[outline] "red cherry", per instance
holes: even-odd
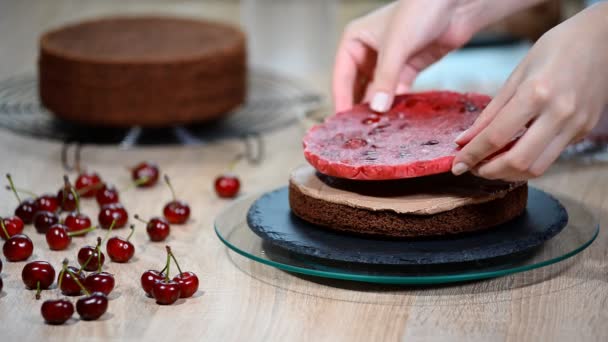
[[[160,171],[158,167],[155,163],[149,162],[142,162],[132,169],[132,179],[138,187],[148,187],[152,186],[156,184],[158,180]]]
[[[159,217],[154,217],[148,221],[143,220],[137,215],[135,215],[134,218],[146,224],[146,230],[149,237],[151,241],[162,241],[166,239],[170,233],[170,226],[168,222],[164,219]]]
[[[115,285],[115,281],[113,275],[107,272],[95,272],[88,275],[84,281],[84,285],[88,291],[93,292],[101,292],[107,296],[113,290]]]
[[[144,272],[141,277],[141,285],[144,291],[148,296],[152,296],[152,289],[154,285],[158,282],[162,281],[165,277],[163,273],[155,270],[149,270],[145,272]]]
[[[35,201],[32,199],[26,199],[21,202],[15,210],[14,214],[20,218],[25,224],[29,224],[33,223],[35,214],[36,214],[37,210]]]
[[[91,227],[92,225],[90,218],[86,215],[82,213],[76,212],[72,212],[65,217],[64,224],[67,228],[68,232],[74,232],[86,230],[86,229]],[[81,236],[87,235],[86,234],[77,234]]]
[[[182,224],[186,222],[189,218],[190,214],[190,208],[186,202],[180,201],[176,199],[175,192],[170,182],[169,177],[166,175],[164,176],[165,182],[170,189],[173,197],[172,201],[166,204],[163,210],[163,214],[170,224]]]
[[[153,284],[152,292],[152,296],[156,299],[156,303],[162,305],[169,305],[175,303],[180,296],[180,285],[176,282],[171,280],[167,281],[166,280],[162,280]]]
[[[174,282],[178,283],[180,290],[180,298],[188,298],[192,296],[198,290],[199,284],[199,280],[197,276],[192,272],[185,272],[179,274],[173,278]]]
[[[131,232],[126,239],[116,236],[113,237],[108,240],[106,246],[106,252],[112,261],[119,263],[125,263],[129,261],[133,256],[135,252],[135,248],[133,244],[129,241],[134,231],[134,227],[131,225]]]
[[[128,214],[125,208],[121,204],[117,203],[105,205],[101,208],[98,218],[99,223],[102,228],[107,229],[112,225],[112,222],[116,221],[116,222],[113,228],[122,228],[127,224],[128,220]]]
[[[22,279],[24,283],[28,289],[37,289],[36,298],[39,299],[40,290],[47,289],[53,284],[55,276],[55,270],[48,262],[44,261],[34,261],[25,265],[22,271]]]
[[[71,242],[71,238],[68,234],[67,227],[61,224],[55,224],[49,228],[49,229],[46,233],[46,240],[48,245],[51,250],[63,250],[67,248]]]
[[[57,280],[59,285],[60,290],[63,295],[72,296],[79,296],[82,294],[82,290],[80,286],[75,279],[77,279],[81,284],[85,281],[85,277],[83,272],[76,268],[72,266],[67,266],[67,261],[68,260],[64,261],[65,268],[60,272]],[[65,270],[66,268],[69,272]]]
[[[236,176],[232,175],[223,175],[216,178],[215,183],[215,190],[218,196],[222,198],[234,198],[238,194],[240,187],[240,181]]]
[[[81,248],[78,253],[78,261],[81,266],[87,271],[93,271],[100,270],[104,263],[105,259],[105,255],[101,251],[99,247],[101,243],[101,238],[98,238],[97,243],[95,247],[88,245]]]
[[[16,234],[6,241],[3,246],[3,253],[8,261],[14,262],[18,261],[22,261],[28,259],[32,255],[33,251],[33,244],[31,240],[26,235],[22,234]]]
[[[102,293],[96,292],[79,299],[76,304],[76,310],[80,316],[82,320],[95,320],[99,318],[107,311],[108,305],[108,301],[107,296]]]
[[[58,201],[56,196],[51,194],[44,194],[40,196],[35,200],[36,206],[38,211],[43,211],[56,212],[59,208],[59,201]]]
[[[74,194],[76,193],[76,189],[71,185],[67,176],[64,176],[64,185],[58,192],[56,197],[60,207],[64,211],[72,211],[76,210],[78,205],[76,197]]]
[[[8,238],[14,235],[22,233],[24,226],[24,224],[22,220],[17,216],[14,216],[2,219],[1,219],[8,234]],[[0,235],[4,240],[8,239],[3,230],[1,233],[0,231]]]
[[[102,188],[97,191],[96,198],[97,203],[101,207],[108,204],[119,203],[119,194],[115,187],[111,185],[104,184]]]
[[[71,318],[74,312],[74,306],[70,301],[62,299],[56,300],[48,300],[43,303],[41,307],[41,313],[46,323],[54,325],[60,325],[64,323]]]
[[[45,234],[51,226],[59,222],[59,218],[56,213],[47,211],[38,211],[34,218],[34,225],[38,233]]]
[[[79,193],[81,197],[89,198],[94,197],[99,188],[101,187],[102,183],[101,179],[97,173],[83,172],[78,177],[75,183],[75,186]]]

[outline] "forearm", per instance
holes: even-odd
[[[476,32],[483,29],[489,25],[496,23],[502,19],[518,12],[546,1],[547,0],[507,0],[503,1],[499,0],[464,0],[464,4],[460,6],[460,10],[463,11],[462,15],[469,18],[473,31]]]

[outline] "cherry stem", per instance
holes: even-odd
[[[84,269],[89,263],[92,259],[94,255],[95,254],[91,254],[83,264],[82,264],[77,273],[80,274],[81,274]]]
[[[98,237],[97,240],[97,244],[96,249],[98,256],[98,272],[101,272],[102,268],[101,257],[101,252],[100,247],[102,243],[102,241],[101,237]],[[114,219],[112,226],[110,227],[112,227],[115,222],[115,220]]]
[[[134,233],[135,227],[134,225],[130,225],[130,229],[131,231],[126,240],[127,241],[129,241],[132,236]]]
[[[76,212],[79,213],[80,213],[80,196],[76,190],[72,187],[70,187],[70,191],[74,197],[75,202],[76,206]]]
[[[38,300],[41,298],[41,290],[42,290],[40,286],[40,281],[38,281],[37,284],[37,289],[35,297],[37,301]]]
[[[175,192],[173,187],[170,181],[169,176],[165,174],[164,176],[164,180],[167,185],[169,188],[172,194],[172,196],[174,201],[177,200]]]
[[[166,270],[165,279],[166,282],[169,282],[170,263],[171,259],[170,250],[171,249],[167,248],[167,256],[166,265],[164,270]]]
[[[237,164],[243,159],[244,155],[241,153],[240,153],[234,158],[233,162],[232,160],[228,166],[228,170],[231,172],[235,169]]]
[[[113,220],[103,240],[104,243],[107,239],[108,239],[111,232],[116,223],[116,220]],[[101,244],[101,243],[102,242],[98,243]],[[98,239],[100,239],[99,237]]]
[[[65,273],[69,262],[67,258],[65,258],[62,263],[62,269],[60,272],[58,279],[58,289],[62,290],[61,289],[62,281],[63,281],[63,277]],[[79,273],[80,275],[80,270]]]
[[[135,213],[134,218],[137,220],[145,224],[148,224],[148,221],[143,220],[137,213],[136,215]]]
[[[4,223],[4,219],[0,218],[0,226],[2,230],[6,237],[6,239],[9,239],[11,237],[8,232]]]
[[[168,246],[166,246],[166,248],[168,255],[170,255],[173,260],[175,263],[178,269],[180,276],[183,273],[180,267],[178,262],[177,262],[176,258],[172,252],[171,248]]]
[[[83,285],[78,279],[76,275],[70,270],[67,268],[66,267],[66,272],[71,275],[73,279],[81,289],[87,296],[90,296],[91,294]]]
[[[64,182],[64,186],[62,190],[62,200],[61,207],[64,207],[66,199],[68,196],[68,191],[71,191],[72,189],[71,182],[70,184],[69,177],[66,175],[64,175],[63,178]]]
[[[20,204],[21,202],[21,200],[18,194],[18,193],[15,188],[11,175],[7,173],[6,176],[9,182],[10,186],[10,188],[14,194],[17,199]]]
[[[151,177],[147,176],[144,176],[133,181],[126,187],[125,187],[123,191],[129,190],[134,187],[140,186],[140,185],[144,184],[149,181]]]
[[[35,193],[31,191],[19,188],[14,188],[15,191],[19,193],[25,194],[35,198],[39,196]],[[5,186],[6,190],[14,190],[9,186]]]
[[[88,228],[76,231],[68,232],[68,236],[72,237],[73,236],[83,235],[93,231],[97,229],[96,225]]]

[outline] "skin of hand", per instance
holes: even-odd
[[[479,0],[402,0],[390,4],[352,22],[346,27],[336,54],[333,79],[333,95],[336,112],[344,111],[363,99],[371,102],[369,107],[378,112],[385,112],[391,107],[395,93],[407,92],[418,73],[441,58],[449,52],[463,45],[478,31],[489,24],[521,9],[537,3],[541,0],[511,0],[507,1]]]
[[[601,3],[588,8],[549,31],[541,37],[514,71],[497,95],[483,111],[472,127],[459,136],[456,141],[463,149],[457,153],[451,172],[458,175],[470,170],[483,178],[510,180],[525,180],[542,175],[568,145],[581,139],[594,127],[608,101],[608,77],[604,74],[608,68],[608,3]]]

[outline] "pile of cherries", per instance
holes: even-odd
[[[73,186],[66,175],[56,195],[50,194],[37,195],[16,187],[11,176],[7,174],[8,184],[7,189],[11,190],[19,203],[12,216],[0,218],[0,237],[5,240],[2,251],[8,262],[25,261],[33,254],[34,246],[31,239],[23,233],[25,225],[33,224],[38,233],[45,235],[49,249],[59,251],[67,249],[75,236],[84,236],[98,228],[107,229],[105,239],[98,237],[96,245],[85,245],[79,249],[76,258],[80,267],[70,266],[66,258],[57,276],[57,287],[64,298],[46,300],[40,309],[44,320],[50,324],[62,324],[73,316],[74,306],[68,297],[81,296],[76,302],[76,311],[83,320],[96,320],[106,312],[108,307],[108,296],[115,287],[114,275],[102,270],[107,255],[114,263],[127,263],[134,255],[136,247],[130,242],[135,226],[130,226],[131,231],[126,238],[116,235],[110,237],[111,230],[125,227],[129,220],[128,212],[120,201],[120,195],[116,187],[103,181],[97,173],[84,171],[79,174]],[[141,278],[141,284],[146,294],[156,299],[157,304],[172,304],[179,298],[190,298],[198,289],[199,281],[195,273],[182,271],[171,249],[167,246],[167,261],[164,269],[145,271]],[[171,191],[172,199],[163,207],[163,215],[144,220],[137,215],[133,218],[146,223],[146,231],[151,241],[163,241],[169,236],[171,224],[184,224],[189,220],[190,208],[187,203],[177,198],[169,177],[165,175],[163,179]],[[56,272],[52,265],[45,261],[34,261],[25,265],[22,272],[22,279],[27,289],[36,289],[36,299],[40,298],[41,291],[48,289],[54,284]],[[156,163],[142,162],[131,170],[132,186],[142,188],[151,187],[158,183],[160,171]],[[241,186],[238,177],[226,174],[215,179],[215,189],[219,198],[235,198]],[[95,199],[99,206],[98,227],[94,226],[89,216],[80,211],[80,198]],[[170,269],[171,259],[178,268],[179,273],[170,279]],[[33,198],[21,199],[21,194],[27,194]],[[105,254],[101,249],[105,242]],[[0,277],[0,292],[3,285]],[[0,273],[3,264],[0,260]]]

